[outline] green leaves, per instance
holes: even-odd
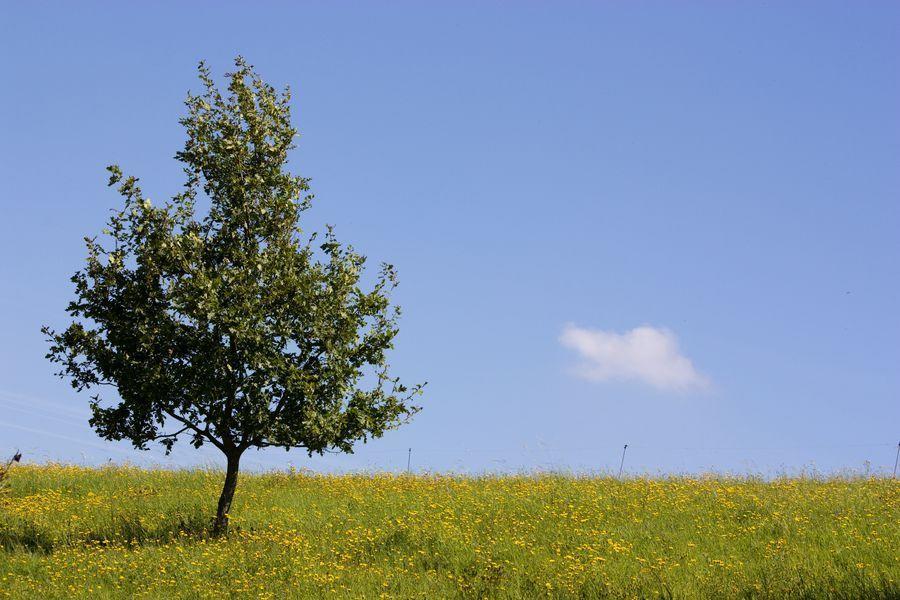
[[[105,439],[128,439],[139,449],[156,440],[169,451],[180,434],[187,434],[195,447],[208,442],[231,454],[256,446],[300,447],[311,453],[332,450],[352,451],[353,445],[402,424],[419,409],[411,404],[422,386],[406,387],[390,377],[385,355],[392,346],[398,313],[387,295],[398,284],[394,268],[385,264],[372,290],[360,287],[366,258],[339,242],[330,226],[317,247],[315,234],[301,238],[300,216],[312,200],[307,180],[284,169],[297,132],[290,124],[289,94],[275,92],[239,57],[225,96],[218,91],[205,65],[198,67],[204,92],[186,98],[187,115],[180,120],[187,134],[184,147],[176,156],[187,174],[184,189],[161,207],[144,197],[136,178],[124,175],[119,166],[109,166],[110,182],[124,199],[124,206],[111,217],[101,239],[86,238],[88,254],[85,267],[74,276],[76,297],[67,310],[73,321],[62,333],[43,328],[50,343],[49,357],[78,390],[112,386],[118,394],[93,400],[91,425]],[[198,215],[194,201],[199,193],[208,199],[208,211]]]

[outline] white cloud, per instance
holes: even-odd
[[[695,369],[691,361],[680,353],[675,335],[669,329],[641,326],[621,334],[614,332],[579,327],[568,323],[559,338],[561,344],[576,351],[583,361],[575,369],[576,374],[591,381],[632,380],[641,381],[662,390],[673,390],[682,391],[708,388],[709,380]]]

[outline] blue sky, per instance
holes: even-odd
[[[399,269],[404,317],[392,363],[405,380],[429,382],[416,422],[346,457],[252,452],[244,463],[254,468],[403,469],[411,446],[413,468],[460,471],[541,469],[616,470],[624,443],[630,472],[831,470],[892,467],[900,427],[900,244],[900,6],[894,3],[308,3],[64,4],[8,3],[0,29],[6,73],[0,106],[0,452],[21,448],[29,459],[98,463],[108,460],[181,465],[218,463],[216,452],[180,447],[168,458],[101,441],[86,424],[88,399],[52,376],[40,325],[64,326],[71,275],[84,261],[83,236],[96,234],[119,198],[105,187],[105,165],[115,162],[139,177],[151,197],[164,198],[178,191],[182,174],[172,157],[184,140],[177,120],[201,57],[220,76],[241,53],[272,83],[294,89],[294,119],[302,134],[291,168],[310,178],[318,200],[309,215],[310,227],[334,222],[338,235],[377,262],[389,260]]]

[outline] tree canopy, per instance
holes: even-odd
[[[241,456],[248,448],[301,448],[311,454],[329,451],[352,452],[354,445],[400,425],[419,409],[411,403],[423,386],[406,386],[391,374],[386,354],[398,332],[399,309],[388,297],[398,281],[393,266],[384,263],[367,290],[362,282],[366,258],[338,240],[331,226],[321,236],[301,230],[300,218],[313,202],[308,179],[289,173],[286,167],[298,131],[290,123],[290,91],[276,92],[240,57],[224,91],[219,91],[205,63],[198,66],[203,92],[186,98],[187,113],[181,120],[188,138],[175,158],[182,163],[186,179],[183,189],[163,204],[154,204],[141,190],[138,179],[111,165],[109,183],[124,197],[124,206],[113,213],[101,236],[86,237],[87,265],[72,277],[76,295],[66,308],[73,322],[63,331],[42,328],[50,343],[49,357],[77,390],[93,390],[90,425],[106,440],[129,440],[140,450],[157,441],[168,451],[184,435],[196,448],[210,442],[226,455],[228,467],[215,529],[225,530]],[[106,385],[115,390],[110,396],[101,391]]]

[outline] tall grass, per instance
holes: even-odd
[[[10,472],[8,491],[0,500],[0,597],[25,598],[91,597],[188,598],[456,598],[900,598],[900,483],[879,478],[783,479],[771,481],[735,478],[580,478],[555,475],[496,477],[358,475],[322,476],[287,473],[242,476],[232,516],[233,532],[225,539],[211,538],[207,532],[223,474],[211,470],[172,471],[117,467],[94,469],[61,465],[23,466]]]

